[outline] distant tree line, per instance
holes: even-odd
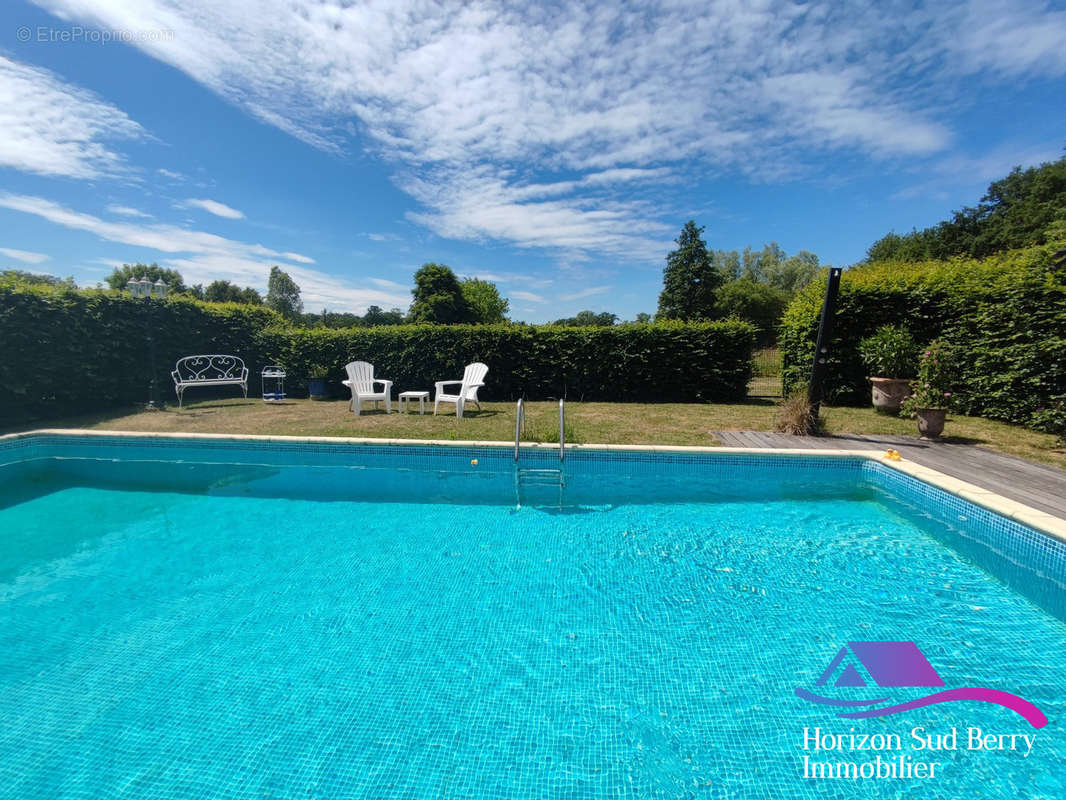
[[[348,312],[332,312],[325,308],[318,314],[309,313],[302,316],[302,324],[307,327],[341,328],[358,327],[372,327],[382,325],[398,325],[406,323],[406,316],[401,309],[396,308],[386,311],[376,305],[370,305],[363,316]]]
[[[820,267],[818,255],[803,249],[791,257],[774,241],[757,251],[747,246],[742,253],[735,250],[710,250],[702,236],[704,229],[689,219],[676,240],[678,247],[667,255],[656,319],[690,321],[738,318],[751,322],[759,329],[761,344],[769,344],[774,340],[779,321],[792,296],[812,281]]]
[[[29,272],[17,269],[0,270],[0,283],[13,283],[17,284],[62,287],[73,289],[77,288],[73,277],[61,278],[50,275]]]
[[[250,287],[242,288],[226,280],[216,280],[205,287],[199,284],[191,286],[186,285],[181,274],[176,270],[159,267],[156,263],[149,264],[133,263],[116,268],[106,279],[108,287],[115,290],[124,290],[130,280],[139,280],[145,276],[153,282],[162,279],[167,285],[169,293],[182,294],[210,302],[234,302],[253,305],[263,305],[263,299],[258,291]]]
[[[976,206],[967,206],[952,213],[950,218],[930,227],[904,234],[890,233],[875,242],[866,253],[868,262],[943,260],[955,257],[985,258],[998,252],[1045,244],[1052,226],[1066,222],[1066,157],[1028,169],[1014,168],[1006,177],[993,182]]]
[[[777,324],[791,296],[810,282],[819,269],[819,258],[805,249],[790,256],[774,241],[756,252],[750,246],[742,250],[710,250],[702,237],[704,229],[689,219],[676,240],[677,248],[668,254],[655,320],[707,321],[737,317],[757,325],[764,344],[774,338]],[[304,312],[301,290],[291,276],[276,265],[270,269],[265,297],[252,287],[242,287],[227,280],[189,286],[178,271],[153,264],[124,264],[105,279],[110,288],[123,291],[130,280],[164,281],[172,294],[183,294],[209,302],[228,302],[269,307],[290,321],[308,327],[342,328],[417,323],[444,324],[492,324],[508,322],[509,302],[492,282],[474,277],[460,279],[448,265],[430,262],[415,271],[411,305],[407,312],[371,305],[363,315],[338,311]],[[619,315],[606,311],[582,310],[573,316],[554,320],[555,325],[603,327],[619,324]],[[2,275],[24,275],[19,280],[61,284],[57,278],[9,270]],[[653,315],[639,312],[631,323],[651,323]]]
[[[105,281],[111,289],[124,290],[129,281],[147,278],[154,282],[163,279],[170,293],[182,294],[210,302],[232,302],[253,305],[265,305],[290,320],[307,326],[336,328],[393,325],[415,322],[441,324],[488,324],[506,322],[509,304],[492,282],[476,278],[459,279],[447,265],[426,263],[415,273],[412,305],[407,313],[398,308],[385,310],[376,305],[370,305],[364,315],[323,309],[320,313],[304,313],[300,288],[289,274],[276,265],[271,268],[268,279],[268,290],[265,298],[252,287],[242,288],[226,280],[217,280],[207,285],[187,285],[178,271],[161,267],[157,264],[133,263],[116,268]],[[61,282],[57,278],[9,270],[3,273],[11,280],[56,284]]]
[[[618,316],[612,313],[606,312],[597,313],[591,310],[584,310],[579,312],[573,317],[555,320],[552,324],[575,327],[580,326],[607,327],[615,325],[618,320]]]

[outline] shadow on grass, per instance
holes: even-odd
[[[778,405],[781,398],[777,397],[749,397],[745,399],[731,402],[727,401],[716,401],[705,404],[712,405],[747,406],[764,408]]]
[[[143,409],[140,405],[126,410],[111,410],[73,416],[68,416],[33,419],[16,424],[7,425],[0,427],[0,435],[18,433],[45,428],[88,428],[126,414],[134,414]]]
[[[259,405],[267,406],[272,405],[295,405],[295,401],[274,401],[268,402],[261,400],[254,400],[250,398],[246,400],[242,399],[238,400],[211,400],[193,403],[179,407],[175,404],[169,405],[164,410],[170,412],[186,413],[202,410],[212,410]]]
[[[502,412],[492,409],[485,409],[480,411],[474,410],[465,410],[462,419],[486,419],[497,416]],[[436,416],[442,418],[450,418],[459,419],[456,413],[452,412],[434,414],[427,409],[426,416]]]

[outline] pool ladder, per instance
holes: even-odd
[[[515,444],[514,449],[515,477],[516,509],[520,509],[522,504],[523,488],[532,487],[558,487],[558,506],[562,507],[565,484],[564,466],[566,449],[565,444],[565,404],[563,399],[559,399],[559,464],[558,468],[521,467],[520,462],[520,443],[525,424],[525,410],[523,400],[519,398],[516,409]]]

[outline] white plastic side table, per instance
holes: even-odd
[[[429,397],[429,391],[405,391],[398,395],[400,413],[405,413],[405,400],[406,402],[406,411],[410,412],[410,405],[411,401],[417,399],[419,403],[419,414],[424,416],[425,410],[425,404]]]

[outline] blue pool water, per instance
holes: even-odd
[[[966,504],[952,503],[882,467],[852,461],[574,454],[562,500],[545,489],[516,509],[510,454],[456,449],[240,447],[53,439],[0,453],[0,795],[13,797],[452,798],[834,798],[1065,797],[1066,625],[1062,619],[1062,548]],[[986,686],[1016,693],[1038,705],[1051,722],[1039,731],[999,706],[956,702],[880,719],[845,721],[794,696],[795,687],[811,687],[841,645],[854,640],[914,640],[949,686]],[[1037,734],[1032,752],[906,753],[944,764],[937,780],[813,780],[803,778],[803,729],[837,732],[960,731]],[[873,754],[851,753],[831,757],[862,762]]]

